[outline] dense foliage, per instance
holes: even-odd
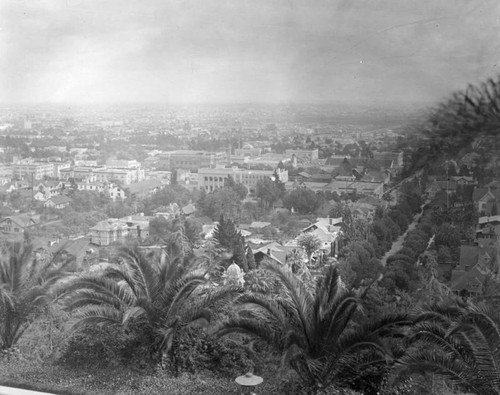
[[[252,293],[241,296],[236,303],[243,305],[240,313],[225,322],[219,332],[220,336],[235,333],[249,334],[264,339],[283,355],[283,365],[291,366],[308,385],[324,387],[333,382],[350,386],[365,386],[367,381],[366,375],[370,367],[375,368],[391,359],[391,352],[381,338],[393,336],[392,329],[406,324],[406,316],[388,316],[373,322],[366,322],[360,326],[354,325],[353,318],[361,305],[362,299],[343,286],[336,267],[330,266],[325,269],[325,274],[318,279],[315,292],[311,294],[302,282],[295,277],[292,272],[272,264],[267,264],[265,268],[278,277],[284,288],[279,297],[264,294]],[[366,366],[367,370],[359,370],[360,365]]]

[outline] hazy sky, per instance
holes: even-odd
[[[0,102],[110,102],[119,101],[142,102],[251,102],[386,101],[438,101],[451,92],[499,73],[500,43],[500,0],[438,0],[195,0],[63,0],[0,0]]]

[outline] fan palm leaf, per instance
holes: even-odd
[[[415,372],[429,371],[441,374],[448,379],[455,385],[479,394],[500,394],[500,330],[496,314],[484,305],[475,305],[456,302],[448,305],[444,304],[426,306],[414,320],[415,324],[408,339],[408,349],[405,355],[399,359],[390,380],[396,380]]]
[[[54,259],[44,262],[37,260],[29,244],[14,242],[4,246],[0,252],[0,337],[2,342],[1,347],[5,349],[14,346],[30,324],[57,295],[56,288],[61,280],[68,275],[67,269],[69,261],[56,262]]]
[[[260,294],[246,294],[237,299],[236,303],[239,307],[236,314],[223,324],[218,331],[219,336],[237,333],[260,337],[276,348],[282,355],[282,366],[290,366],[309,384],[327,385],[334,380],[341,380],[341,373],[348,371],[346,364],[351,364],[354,372],[354,361],[366,352],[373,356],[372,361],[377,364],[386,364],[393,358],[382,337],[391,337],[395,329],[411,323],[407,316],[389,316],[362,326],[356,326],[353,321],[354,313],[360,308],[361,300],[343,286],[336,268],[328,266],[323,277],[317,281],[315,293],[308,292],[303,283],[290,272],[271,263],[266,263],[265,269],[274,273],[281,282],[283,292],[276,298]]]
[[[199,261],[186,256],[180,257],[167,256],[164,250],[157,253],[146,253],[137,246],[119,248],[120,263],[108,266],[99,274],[81,274],[65,284],[63,298],[67,309],[73,313],[73,331],[88,325],[116,325],[136,331],[136,335],[148,334],[142,338],[149,342],[151,353],[169,351],[172,344],[172,339],[181,328],[194,322],[211,320],[209,308],[219,301],[236,292],[235,287],[220,288],[215,293],[203,288],[207,283],[206,271],[196,268]]]

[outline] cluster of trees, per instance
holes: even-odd
[[[243,199],[248,195],[248,189],[242,184],[236,182],[229,176],[223,188],[219,188],[212,192],[206,193],[203,189],[200,193],[197,203],[198,210],[204,215],[211,218],[213,220],[217,220],[222,215],[235,219],[239,219],[244,215],[243,210]],[[246,209],[250,208],[247,204]]]
[[[149,223],[149,238],[143,244],[159,244],[164,246],[167,251],[175,250],[177,247],[181,247],[185,251],[191,251],[197,247],[200,241],[202,229],[202,225],[195,218],[189,217],[185,217],[181,215],[178,215],[170,219],[161,216],[153,218]]]
[[[224,251],[228,252],[227,258],[222,261],[222,266],[225,270],[233,261],[235,263],[246,273],[257,268],[253,253],[250,247],[246,244],[245,239],[237,229],[234,223],[231,219],[226,219],[224,215],[221,215],[218,225],[214,228],[213,238],[218,248]]]
[[[393,255],[387,258],[387,264],[386,269],[382,283],[385,287],[394,292],[396,290],[408,292],[414,292],[421,284],[422,276],[422,272],[417,264],[418,258],[427,248],[431,234],[424,231],[423,229],[431,229],[429,228],[417,227],[417,229],[410,231],[406,237],[402,248]]]
[[[340,265],[343,276],[349,284],[356,288],[377,278],[383,273],[384,279],[380,284],[394,292],[396,287],[400,290],[408,291],[408,287],[401,282],[394,283],[395,272],[405,271],[396,263],[395,267],[389,263],[385,269],[380,260],[387,251],[391,249],[394,241],[407,230],[409,224],[421,209],[421,198],[418,190],[410,189],[416,186],[412,183],[404,187],[405,193],[401,197],[397,205],[386,209],[378,208],[371,222],[353,216],[348,206],[343,204],[337,204],[330,212],[330,216],[335,218],[342,217],[343,221],[342,225],[343,235],[341,241],[343,247],[340,252]],[[413,248],[411,255],[417,257],[422,251],[412,244],[413,232],[410,232],[405,242],[405,247]],[[414,264],[410,267],[413,271],[417,270]]]

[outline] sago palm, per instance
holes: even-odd
[[[266,264],[265,269],[274,273],[282,284],[283,289],[279,298],[258,294],[247,294],[240,297],[237,302],[241,306],[238,314],[223,325],[219,331],[220,336],[237,333],[260,337],[276,348],[283,356],[282,361],[285,366],[291,366],[308,385],[326,386],[334,381],[338,384],[346,384],[354,382],[361,373],[359,366],[385,365],[392,357],[384,338],[392,336],[395,328],[408,324],[405,316],[387,316],[376,322],[369,322],[363,325],[355,325],[354,316],[361,306],[362,295],[358,296],[344,288],[336,268],[332,266],[326,268],[325,275],[318,280],[314,294],[310,293],[302,282],[288,270],[274,264]]]
[[[57,283],[67,275],[67,268],[71,262],[66,260],[57,262],[56,258],[44,261],[37,260],[29,244],[14,242],[2,247],[0,254],[0,327],[1,349],[7,349],[13,347],[18,341],[33,320],[44,312],[44,308],[52,301],[55,294],[55,290]]]
[[[439,304],[428,306],[416,317],[409,340],[409,346],[406,353],[397,363],[391,377],[391,382],[397,382],[414,373],[428,372],[443,375],[452,385],[476,394],[487,395],[500,395],[500,327],[497,313],[485,305],[475,305],[458,302],[453,304]]]
[[[210,320],[210,309],[217,301],[231,296],[239,289],[235,287],[222,287],[214,290],[207,286],[208,282],[207,269],[199,266],[200,262],[191,256],[170,257],[162,251],[148,254],[140,250],[138,246],[120,248],[119,253],[121,260],[120,264],[112,264],[99,273],[84,273],[73,279],[66,288],[65,293],[66,306],[73,314],[72,330],[76,330],[85,325],[117,325],[129,330],[134,330],[147,341],[153,354],[170,351],[174,337],[181,328],[202,319]]]

